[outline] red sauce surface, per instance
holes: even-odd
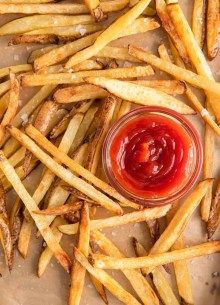
[[[137,196],[148,198],[152,198],[163,197],[173,193],[184,181],[187,177],[187,173],[191,163],[190,161],[192,157],[190,153],[192,147],[192,143],[185,129],[177,122],[165,116],[156,114],[151,114],[132,119],[127,123],[118,131],[111,144],[110,149],[111,166],[116,179],[126,190]]]

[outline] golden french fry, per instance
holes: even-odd
[[[114,79],[110,79],[102,77],[89,77],[85,79],[88,83],[96,85],[106,89],[113,94],[121,98],[138,104],[151,106],[149,105],[163,106],[177,111],[183,114],[193,114],[194,110],[182,102],[171,96],[161,91],[148,87],[143,86],[126,81],[123,81]],[[151,99],[148,99],[150,95]]]
[[[145,257],[133,258],[114,258],[107,256],[95,254],[90,255],[89,260],[96,268],[105,269],[136,269],[146,267],[151,268],[180,260],[190,259],[201,256],[208,255],[218,252],[220,252],[220,241],[212,241],[214,242],[209,242],[187,248],[159,254],[152,254]]]
[[[60,202],[66,202],[67,199],[67,203],[68,205],[68,200],[69,192],[63,189],[59,183],[53,190],[49,199],[48,203],[48,207],[54,207],[60,204]],[[38,275],[40,278],[45,271],[50,261],[53,256],[53,252],[51,251],[49,247],[46,247],[44,251],[42,253],[39,260],[38,269]],[[86,144],[83,144],[74,156],[74,160],[80,164],[83,164],[87,146]],[[59,217],[53,221],[51,227],[53,231],[57,237],[58,241],[60,241],[62,237],[62,233],[58,230],[58,226],[67,223],[63,221],[62,224]],[[52,222],[53,218],[51,218]],[[29,231],[31,232],[31,228]]]
[[[32,65],[28,64],[20,64],[22,65],[8,66],[10,67],[1,68],[0,71],[0,78],[4,77],[10,74],[10,72],[15,73],[24,72],[28,72],[32,70]]]
[[[115,296],[123,303],[128,305],[132,304],[133,305],[140,305],[140,304],[132,295],[122,288],[120,284],[113,279],[110,275],[103,270],[92,267],[89,263],[85,256],[76,248],[74,248],[74,252],[75,258],[87,271],[97,279]]]
[[[85,77],[93,77],[98,76],[102,77],[123,78],[132,78],[153,75],[154,73],[153,69],[149,66],[135,66],[137,67],[118,68],[102,70],[81,71],[73,73],[68,73],[46,74],[39,74],[25,75],[21,77],[22,86],[39,86],[49,84],[49,85],[54,84],[71,84],[69,83],[78,84],[83,82]]]
[[[216,191],[215,196],[212,203],[210,214],[207,224],[207,228],[208,236],[209,240],[212,237],[216,230],[219,224],[220,220],[220,183],[219,183]]]
[[[115,202],[102,193],[86,182],[84,180],[77,177],[69,171],[55,161],[48,155],[44,152],[27,136],[12,126],[8,126],[8,130],[13,137],[14,137],[35,155],[43,163],[55,174],[69,184],[83,193],[102,206],[108,209],[112,212],[118,214],[122,214],[123,212],[120,206]],[[40,134],[37,130],[33,127],[35,131],[36,131]],[[64,156],[68,157],[65,153]],[[54,157],[58,159],[57,156]],[[60,153],[62,152],[58,150]]]
[[[165,0],[156,0],[156,10],[159,17],[162,23],[162,25],[171,38],[181,57],[184,61],[184,62],[188,64],[189,63],[189,59],[187,51],[176,30],[174,25],[170,19],[168,14]]]
[[[9,102],[8,106],[1,123],[0,126],[0,142],[1,142],[4,136],[5,132],[5,126],[11,123],[13,120],[16,114],[17,110],[19,106],[20,85],[16,78],[14,73],[10,72],[10,88],[11,86],[9,97]]]
[[[37,29],[38,29],[46,27],[51,27],[55,25],[58,26],[69,26],[79,24],[85,24],[92,23],[94,19],[91,16],[87,15],[70,16],[66,15],[35,15],[33,16],[29,16],[16,19],[7,23],[0,27],[0,35],[6,35],[23,33]]]
[[[159,304],[159,300],[158,299],[150,285],[140,272],[141,271],[121,269],[123,270],[121,270],[125,276],[129,281],[137,294],[143,303],[144,304],[148,305],[149,304]],[[91,238],[107,255],[118,258],[122,258],[126,256],[104,235],[101,232],[97,231],[92,231],[91,234]]]
[[[84,285],[85,276],[86,270],[77,260],[75,260],[72,269],[70,282],[71,282],[69,298],[68,303],[70,305],[78,305],[80,302],[81,297]],[[81,212],[81,216],[79,228],[79,235],[78,244],[77,246],[84,256],[87,257],[89,252],[90,230],[90,229],[89,206],[85,201]]]
[[[184,69],[177,66],[176,65],[161,59],[154,55],[133,46],[129,46],[129,53],[134,56],[135,56],[139,59],[144,61],[154,66],[159,69],[168,73],[180,80],[189,82],[191,84],[202,89],[210,91],[210,92],[219,96],[219,90],[220,84],[216,82],[208,77],[207,76],[199,75],[189,70]]]
[[[208,0],[207,11],[207,29],[206,27],[207,34],[206,36],[208,56],[210,60],[211,60],[215,58],[217,54],[219,49],[218,42],[219,25],[220,19],[220,13],[219,15],[220,8],[220,4],[218,0]]]
[[[131,110],[132,104],[128,101],[122,101],[118,112],[117,115],[117,119],[119,119],[120,118]]]
[[[60,47],[56,45],[51,45],[49,46],[43,47],[39,49],[33,50],[30,54],[30,55],[27,60],[29,64],[33,63],[35,60],[36,59],[41,56],[56,48]]]
[[[70,212],[74,212],[80,210],[81,208],[81,204],[78,204],[74,203],[73,205],[68,204],[64,205],[63,204],[59,206],[55,207],[48,208],[43,210],[37,211],[34,213],[41,215],[46,215],[44,216],[51,215],[56,215],[54,216],[62,215],[66,214]]]
[[[91,57],[96,55],[100,50],[113,40],[114,40],[120,37],[120,32],[121,32],[133,22],[144,10],[148,5],[150,1],[148,0],[142,0],[132,8],[126,13],[120,17],[113,23],[102,33],[100,34],[93,45],[84,49],[84,50],[80,51],[73,56],[68,62],[66,65],[67,68],[71,67]]]
[[[152,279],[156,289],[160,297],[164,304],[165,305],[180,305],[168,281],[164,275],[165,271],[163,267],[159,266],[160,267],[155,268],[152,273]],[[147,256],[148,254],[144,247],[140,243],[136,238],[133,238],[133,244],[136,256],[138,257]],[[143,275],[146,276],[148,271],[143,268],[141,269]]]
[[[94,17],[97,22],[99,22],[106,19],[107,17],[102,10],[100,5],[100,1],[98,0],[85,0],[85,3],[91,13]]]
[[[115,47],[105,46],[103,49],[98,52],[96,56],[102,58],[106,58],[106,57],[115,59],[120,60],[135,62],[140,62],[138,59],[132,56],[128,53],[128,49],[126,48],[119,47]]]
[[[0,152],[1,157],[0,160],[0,167],[3,172],[12,185],[16,192],[23,202],[34,220],[43,237],[47,243],[54,252],[56,257],[61,264],[68,273],[69,273],[71,264],[70,260],[68,256],[57,242],[52,232],[49,227],[45,225],[44,217],[43,219],[42,216],[32,213],[39,208],[38,207],[21,182],[14,169],[7,160],[2,152]]]
[[[48,34],[30,35],[23,34],[23,35],[16,36],[12,37],[8,44],[9,46],[22,44],[31,43],[46,44],[54,44],[59,42],[59,38],[55,35]]]
[[[74,86],[70,86],[65,88],[59,89],[55,92],[54,97],[57,103],[69,103],[76,102],[89,99],[92,98],[104,98],[108,96],[109,95],[107,91],[103,89],[93,85],[87,84],[80,84],[82,85]]]
[[[168,94],[176,95],[176,94],[180,95],[185,93],[186,89],[185,88],[185,84],[179,81],[175,80],[139,80],[137,81],[132,81],[132,83],[135,83],[140,85],[157,89],[164,92]]]
[[[8,106],[10,97],[10,91],[7,91],[0,99],[0,118],[2,119]]]
[[[38,277],[41,277],[43,274],[48,264],[48,263],[53,255],[53,253],[49,247],[46,247],[41,254],[39,259],[38,266],[38,272],[37,270]],[[51,226],[51,229],[58,243],[59,242],[60,242],[62,235],[62,234],[58,229],[57,227],[62,224],[66,223],[64,219],[60,217],[57,217],[54,221]]]
[[[205,35],[205,31],[206,31],[205,27],[205,23],[206,5],[206,0],[194,0],[193,10],[192,19],[192,30],[195,37],[201,49],[202,49],[204,45]]]
[[[109,227],[111,227],[128,224],[129,223],[135,223],[149,220],[159,218],[163,216],[167,213],[170,208],[170,204],[168,206],[145,209],[141,211],[134,212],[125,214],[122,216],[114,216],[112,217],[95,220],[91,220],[91,230],[101,229]],[[78,229],[78,223],[74,224],[69,224],[58,227],[61,232],[69,235],[76,234]]]
[[[42,1],[38,0],[32,0],[25,3],[28,0],[13,0],[5,1],[7,4],[4,5],[4,0],[0,0],[0,14],[12,13],[31,14],[64,14],[75,15],[89,13],[89,9],[83,4],[73,3],[43,4],[43,2],[54,2],[47,0]],[[114,1],[102,2],[100,4],[101,9],[105,12],[111,12],[120,10],[124,8],[128,4],[128,0],[118,0]]]

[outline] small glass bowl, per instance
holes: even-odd
[[[103,167],[106,175],[111,185],[122,195],[126,198],[142,205],[151,207],[164,205],[175,201],[179,199],[188,193],[192,189],[196,182],[200,174],[202,166],[203,158],[203,150],[201,140],[199,134],[189,120],[182,115],[174,111],[167,108],[161,107],[154,107],[148,106],[146,107],[140,107],[133,110],[128,113],[118,120],[111,128],[108,133],[104,143],[102,153],[102,157]],[[111,145],[114,138],[117,134],[120,129],[126,125],[129,121],[139,117],[148,115],[149,114],[157,114],[165,116],[179,123],[185,130],[189,136],[191,140],[192,148],[192,155],[190,161],[190,167],[185,179],[180,187],[176,189],[173,193],[169,193],[166,197],[157,197],[153,198],[141,197],[125,189],[123,185],[117,180],[112,169],[111,163],[110,150]]]

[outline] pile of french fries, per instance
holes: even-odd
[[[0,0],[0,14],[24,14],[0,27],[0,36],[9,35],[9,46],[34,43],[42,45],[31,52],[27,63],[0,68],[0,170],[0,238],[9,270],[13,269],[13,259],[16,246],[23,258],[27,257],[34,227],[38,229],[38,233],[45,243],[39,258],[37,275],[42,277],[53,255],[70,276],[69,305],[76,305],[80,303],[87,271],[94,286],[104,303],[108,304],[105,288],[124,304],[159,305],[161,301],[166,305],[194,304],[190,275],[188,268],[188,260],[220,251],[220,241],[210,241],[220,223],[220,184],[214,176],[215,139],[220,136],[220,83],[215,81],[206,58],[213,59],[218,53],[219,0],[194,0],[192,23],[190,27],[177,0],[130,0],[87,0],[83,3],[78,3],[48,0]],[[183,201],[158,207],[146,208],[125,198],[109,185],[103,172],[101,156],[103,142],[112,124],[132,108],[139,105],[167,107],[185,115],[198,114],[205,125],[203,179]],[[106,237],[102,229],[146,221],[153,246],[148,250],[133,236],[132,241],[136,257],[128,257]],[[110,43],[122,37],[149,32],[154,32],[161,27],[166,35],[165,41],[158,46],[158,54],[154,54],[132,43],[133,35],[128,46],[120,47]],[[209,241],[202,244],[186,247],[184,240],[184,231],[194,212],[200,206],[201,218],[206,224]],[[44,165],[42,176],[33,194],[29,194],[22,181],[40,165]],[[136,293],[135,297],[103,269],[120,269]],[[74,255],[70,257],[60,244],[63,234],[77,235],[77,241],[72,251]],[[177,297],[166,277],[168,263],[173,263],[179,296]],[[22,107],[20,102],[21,94],[27,87],[39,87],[35,95]],[[9,214],[7,210],[6,194],[12,188],[17,192],[17,198]],[[114,215],[104,218],[96,218],[97,210],[106,210]],[[207,97],[204,105],[197,96],[193,87],[198,89]],[[165,217],[167,224],[165,231],[160,231],[160,219]],[[207,53],[202,51],[205,42],[207,47]]]

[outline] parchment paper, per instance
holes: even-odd
[[[2,251],[0,253],[0,272],[2,276],[0,279],[0,305],[61,305],[65,304],[68,296],[69,282],[68,276],[60,266],[56,263],[55,259],[52,260],[43,277],[39,279],[36,274],[38,259],[42,243],[42,239],[37,239],[33,233],[33,235],[28,256],[25,260],[16,252],[15,256],[14,267],[10,275],[4,263]],[[216,272],[220,272],[220,255],[216,254],[207,257],[195,259],[189,262],[192,282],[195,305],[220,305],[220,277],[215,277]],[[150,246],[147,228],[145,222],[140,224],[128,225],[106,230],[104,231],[107,235],[127,256],[134,255],[131,245],[131,237],[135,235],[146,247]],[[8,37],[2,37],[0,40],[0,67],[16,64],[25,63],[28,55],[30,51],[40,46],[27,46],[7,47]],[[114,42],[114,45],[125,46],[132,42],[138,46],[144,47],[149,50],[155,51],[162,41],[166,43],[166,37],[161,29],[159,29],[153,32],[134,36]],[[199,211],[197,211],[190,222],[185,233],[186,241],[187,245],[193,245],[205,241],[205,229],[199,217]],[[81,303],[83,305],[96,305],[103,304],[89,280],[87,279]],[[27,190],[32,191],[39,181],[40,175],[39,168],[31,178],[26,179]],[[212,69],[216,80],[220,81],[220,54],[216,59],[210,63]],[[110,273],[129,291],[134,293],[130,285],[120,272],[115,271]],[[193,1],[189,0],[179,2],[190,22]],[[198,116],[192,116],[190,119],[203,136],[203,124]],[[74,241],[73,237],[67,238],[65,237],[62,243],[65,248],[71,254]],[[219,155],[220,142],[216,140],[216,173],[217,177],[220,167],[220,153]],[[24,102],[34,93],[34,89],[26,89],[22,94],[22,98]],[[10,20],[15,18],[15,16],[0,16],[0,25]],[[121,303],[108,293],[109,304],[116,305]],[[12,191],[9,197],[10,204],[13,204],[15,195]],[[219,228],[213,239],[220,239],[220,230]],[[175,283],[173,283],[175,291]]]

